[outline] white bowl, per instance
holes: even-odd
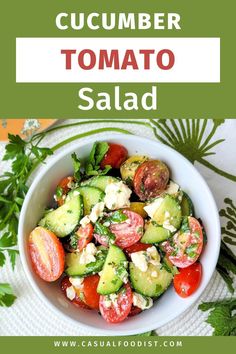
[[[110,133],[99,136],[99,140],[123,144],[128,149],[129,155],[141,154],[162,160],[170,167],[172,179],[178,183],[190,196],[194,204],[196,216],[202,219],[208,237],[208,241],[201,256],[201,261],[203,268],[203,276],[200,287],[194,294],[187,298],[183,299],[176,294],[172,285],[155,303],[152,308],[119,324],[109,324],[95,311],[90,311],[76,308],[66,300],[60,289],[58,282],[50,283],[45,282],[36,275],[32,269],[27,248],[27,242],[29,234],[35,227],[42,216],[45,208],[51,201],[57,184],[62,177],[69,175],[73,172],[71,157],[71,153],[75,151],[82,160],[87,157],[95,139],[90,139],[85,143],[76,143],[57,155],[40,171],[30,187],[24,202],[20,216],[19,225],[19,244],[21,260],[26,274],[34,290],[47,305],[57,311],[58,316],[65,316],[79,326],[101,335],[130,335],[145,332],[160,327],[184,312],[198,299],[208,284],[216,266],[220,247],[220,226],[217,208],[212,194],[203,178],[189,161],[176,151],[158,142],[136,136]]]

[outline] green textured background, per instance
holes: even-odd
[[[17,1],[9,0],[0,2],[0,41],[1,45],[0,64],[0,117],[4,118],[8,117],[17,118],[25,117],[46,118],[50,117],[54,118],[103,117],[119,117],[152,118],[156,117],[181,118],[225,118],[236,117],[235,98],[236,59],[235,40],[235,16],[236,2],[232,0],[223,1],[203,0],[194,1],[184,0],[165,0],[121,1],[102,0],[98,1],[58,0],[47,0],[35,1],[23,0]],[[15,37],[77,37],[87,37],[123,37],[133,36],[140,37],[221,37],[221,84],[158,84],[158,110],[154,112],[142,111],[99,111],[95,109],[88,111],[81,111],[77,109],[78,102],[77,95],[79,88],[86,86],[92,87],[95,93],[102,91],[113,92],[114,84],[19,84],[15,84]],[[102,30],[92,31],[86,28],[78,32],[73,30],[61,31],[55,27],[55,15],[60,12],[177,12],[181,14],[182,31],[128,30],[117,31],[119,30],[106,31]],[[120,84],[122,90],[133,91],[140,94],[149,90],[152,84]]]

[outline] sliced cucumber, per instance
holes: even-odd
[[[194,214],[194,207],[192,202],[190,198],[187,193],[183,192],[182,200],[180,205],[181,205],[182,216],[193,216]]]
[[[153,221],[151,221],[146,228],[143,236],[140,241],[143,243],[158,243],[163,241],[167,239],[171,236],[171,232],[163,227],[158,225]]]
[[[172,273],[173,276],[178,273],[178,271],[177,267],[173,265],[167,257],[164,257],[162,261],[162,264],[165,269],[169,272]]]
[[[70,276],[79,276],[81,277],[86,276],[100,272],[102,269],[106,258],[107,252],[105,249],[101,249],[101,253],[100,251],[96,257],[96,261],[88,264],[80,264],[80,258],[82,254],[82,252],[71,253],[67,253],[65,262],[66,266],[65,272]]]
[[[153,219],[153,220],[157,222],[157,224],[162,226],[167,219],[169,220],[170,225],[174,226],[177,230],[180,227],[182,219],[182,215],[181,208],[179,204],[176,200],[176,199],[169,195],[164,195],[163,200],[158,208],[154,214]]]
[[[82,186],[90,186],[98,188],[104,192],[106,188],[107,185],[111,183],[117,182],[120,181],[116,178],[111,176],[95,176],[81,183]]]
[[[117,276],[116,271],[116,270],[122,262],[126,261],[126,257],[123,251],[118,247],[114,245],[111,245],[108,252],[107,256],[100,279],[98,284],[97,291],[100,294],[105,295],[109,294],[114,293],[119,290],[123,283],[121,279]]]
[[[40,220],[39,225],[44,227],[55,233],[59,237],[64,237],[70,234],[75,228],[83,215],[83,200],[81,196],[77,195],[68,201],[60,207],[46,214],[44,218]]]
[[[81,186],[69,192],[66,200],[70,200],[75,195],[79,193],[83,198],[84,208],[84,215],[86,215],[90,214],[92,207],[96,204],[102,201],[103,201],[105,195],[103,191],[95,187],[89,186]]]
[[[130,277],[133,288],[139,293],[145,296],[153,297],[157,297],[161,295],[168,287],[171,283],[173,277],[172,273],[168,271],[162,265],[162,267],[149,264],[147,272],[143,272],[135,266],[132,261],[130,264]]]

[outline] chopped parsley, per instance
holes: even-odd
[[[112,169],[110,165],[105,166],[105,167],[102,171],[100,168],[100,164],[102,160],[106,154],[109,149],[109,144],[106,142],[95,142],[90,153],[89,158],[85,165],[85,172],[87,176],[104,175],[106,175],[109,170]]]
[[[105,221],[107,222],[116,223],[120,223],[126,221],[128,218],[123,212],[122,210],[118,210],[116,211],[109,216],[107,217]]]
[[[57,186],[55,194],[56,194],[57,199],[60,199],[63,195],[63,188],[59,186]]]
[[[116,236],[111,232],[109,228],[105,226],[101,223],[100,222],[96,222],[95,224],[94,233],[99,234],[97,235],[105,236],[107,239],[109,243],[114,243]]]

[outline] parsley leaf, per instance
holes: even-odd
[[[107,239],[109,243],[114,243],[116,237],[115,236],[109,229],[109,228],[105,226],[99,222],[96,222],[95,224],[94,233],[99,234],[97,235],[105,236]]]
[[[74,176],[77,182],[80,182],[81,178],[81,171],[80,173],[81,166],[81,162],[79,158],[77,157],[76,153],[73,153],[71,156],[72,160],[73,160]]]
[[[100,168],[100,164],[102,160],[107,152],[109,148],[109,146],[107,142],[95,142],[90,153],[89,158],[85,165],[85,172],[87,176],[102,175],[104,175],[108,173],[108,172],[111,168],[111,166],[107,165],[102,171]]]
[[[6,145],[3,160],[11,160],[11,170],[0,175],[0,229],[1,233],[0,240],[0,267],[4,266],[6,259],[7,254],[14,269],[18,252],[15,248],[17,244],[18,219],[24,199],[28,190],[27,183],[28,176],[35,166],[44,161],[46,157],[53,154],[52,150],[46,147],[40,147],[39,144],[44,136],[44,133],[34,136],[28,140],[24,140],[18,135],[8,134],[9,143]],[[9,284],[0,284],[0,306],[11,306],[15,299]]]
[[[128,218],[123,212],[122,210],[118,210],[116,211],[106,218],[106,222],[109,221],[107,222],[116,223],[120,223],[126,221]]]
[[[211,311],[206,322],[210,324],[214,330],[212,335],[219,336],[234,336],[236,332],[236,316],[234,313],[236,309],[236,299],[231,299],[227,300],[224,300],[216,302],[208,302],[200,304],[198,308],[203,311]]]
[[[6,283],[0,283],[0,306],[4,306],[8,307],[12,305],[14,302],[16,298],[17,297],[13,295],[13,293],[12,289],[10,285]]]
[[[69,241],[70,247],[73,249],[77,249],[78,245],[78,239],[79,239],[77,234],[75,233],[71,235]]]

